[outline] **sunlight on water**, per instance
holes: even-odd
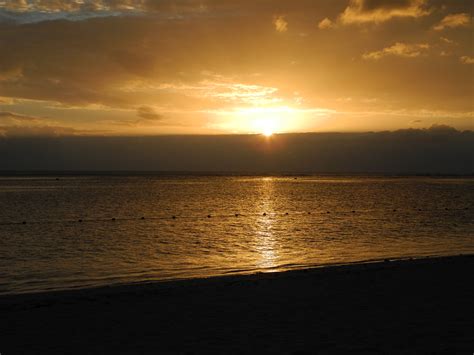
[[[250,177],[148,176],[110,177],[23,178],[0,178],[0,293],[11,293],[183,278],[204,277],[234,273],[283,270],[302,267],[397,257],[474,253],[474,179],[326,177]]]
[[[260,269],[272,268],[277,266],[276,260],[278,251],[277,250],[277,244],[272,230],[273,226],[273,221],[272,216],[274,213],[272,202],[273,200],[272,196],[273,192],[273,178],[264,178],[262,181],[262,185],[261,189],[262,195],[259,208],[263,212],[261,216],[259,216],[256,222],[257,231],[256,232],[256,249],[261,257],[256,267]]]

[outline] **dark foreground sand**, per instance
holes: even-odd
[[[68,354],[213,353],[427,353],[473,354],[474,348],[474,289],[473,284],[474,256],[463,256],[333,267],[321,269],[197,280],[18,296],[0,297],[0,351],[2,355],[19,354]]]

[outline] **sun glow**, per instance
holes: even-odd
[[[266,130],[262,132],[262,136],[263,135],[267,137],[269,137],[273,135],[273,131],[269,130]]]
[[[291,123],[294,122],[296,114],[293,109],[286,107],[278,107],[274,108],[255,108],[241,109],[238,114],[240,118],[241,125],[245,127],[250,133],[257,133],[267,137],[269,137],[276,133],[280,133],[290,131],[295,128]]]
[[[259,119],[255,121],[255,125],[259,133],[267,137],[269,137],[273,135],[276,129],[277,131],[278,127],[276,120],[271,118],[265,118],[263,119]]]
[[[287,106],[279,106],[275,107],[258,107],[236,108],[230,111],[224,110],[211,112],[219,117],[217,120],[208,126],[211,128],[234,133],[241,133],[260,134],[264,136],[269,137],[274,134],[283,133],[313,130],[315,125],[318,121],[323,120],[331,114],[331,110],[319,108],[308,109],[294,108]]]

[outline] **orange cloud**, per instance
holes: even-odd
[[[318,27],[320,29],[330,29],[334,27],[335,27],[335,25],[333,21],[332,21],[328,18],[324,18],[323,20],[319,22]]]
[[[273,22],[274,25],[277,32],[283,33],[287,31],[288,29],[288,23],[285,19],[285,16],[279,15],[281,16],[275,16]]]
[[[474,64],[474,57],[466,56],[462,56],[461,58],[460,56],[460,61],[464,64]]]
[[[457,14],[451,14],[444,17],[438,24],[433,27],[434,30],[439,31],[443,30],[447,28],[465,27],[469,25],[471,20],[471,18],[469,14],[465,13],[459,13]]]
[[[349,6],[344,10],[339,19],[341,23],[346,24],[377,23],[381,23],[397,17],[407,17],[416,18],[428,15],[431,11],[426,8],[426,0],[351,0]]]
[[[391,46],[378,51],[371,52],[363,54],[363,59],[372,60],[378,60],[386,56],[397,56],[411,58],[420,56],[425,51],[430,48],[430,45],[425,43],[419,44],[407,44],[398,42]]]

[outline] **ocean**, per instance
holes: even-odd
[[[154,175],[127,176],[5,176],[0,178],[0,294],[11,294],[228,275],[279,271],[328,265],[389,259],[474,253],[474,178],[345,176],[248,176]]]

